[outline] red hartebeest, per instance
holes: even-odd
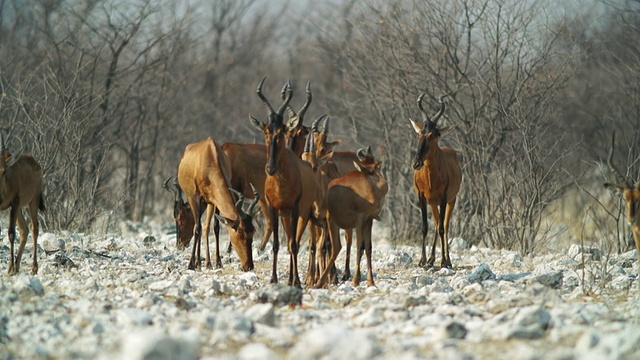
[[[330,181],[338,176],[334,165],[328,162],[328,159],[332,157],[333,153],[329,153],[319,158],[317,156],[313,137],[309,136],[306,140],[302,158],[309,166],[304,164],[300,166],[303,183],[303,195],[300,203],[301,213],[298,229],[298,233],[297,240],[300,241],[304,230],[309,220],[311,220],[309,246],[309,264],[306,281],[307,286],[310,287],[315,285],[319,275],[316,253],[318,238],[327,235],[328,229],[328,225],[326,219],[326,190]]]
[[[363,249],[366,254],[368,263],[368,286],[375,286],[372,268],[372,252],[371,231],[374,218],[378,219],[382,208],[383,202],[388,190],[388,185],[380,170],[382,162],[367,165],[363,165],[358,162],[354,162],[355,170],[348,174],[333,180],[328,184],[327,195],[327,205],[328,209],[327,218],[329,225],[329,235],[331,243],[331,254],[321,274],[317,286],[326,286],[327,277],[340,251],[339,229],[356,229],[356,241],[357,254],[356,267],[352,282],[354,286],[358,286],[360,279],[360,266]],[[323,237],[320,241],[325,241],[327,237]]]
[[[432,267],[435,260],[435,249],[438,236],[440,236],[442,252],[441,267],[453,268],[449,255],[448,236],[449,225],[462,179],[461,165],[457,153],[451,147],[439,147],[439,139],[452,128],[448,126],[439,128],[437,122],[444,112],[445,108],[444,99],[446,95],[441,96],[439,100],[441,108],[432,120],[422,106],[422,100],[425,94],[421,94],[417,99],[418,108],[427,116],[422,125],[409,119],[418,135],[418,148],[412,164],[415,171],[414,176],[414,184],[419,197],[419,201],[422,217],[422,249],[419,267]],[[434,241],[429,258],[426,258],[426,238],[428,226],[427,203],[431,208],[436,226],[436,231]]]
[[[621,192],[626,204],[627,219],[630,224],[639,260],[640,263],[640,211],[639,207],[640,203],[640,182],[636,182],[634,183],[621,173],[613,163],[613,158],[615,143],[615,132],[612,136],[612,142],[610,152],[608,158],[608,165],[611,171],[615,174],[617,183],[605,183],[604,187],[615,189]]]
[[[332,155],[329,162],[335,169],[337,173],[337,177],[346,175],[355,170],[354,162],[358,162],[363,165],[368,165],[376,163],[370,146],[360,149],[355,152],[351,151],[334,151],[333,150],[340,142],[339,140],[331,142],[327,142],[327,137],[329,124],[329,120],[328,116],[324,121],[322,130],[319,130],[317,121],[312,125],[312,129],[315,136],[315,141],[317,148],[317,152],[318,156],[323,156],[329,152],[333,151]],[[351,277],[350,268],[350,253],[353,235],[352,229],[345,229],[346,250],[345,265],[342,280],[347,281]],[[327,251],[327,249],[322,249],[322,251]],[[323,257],[326,258],[326,253]]]
[[[286,145],[286,132],[296,127],[298,118],[294,118],[292,122],[284,123],[282,114],[293,96],[291,88],[287,83],[286,98],[276,112],[262,93],[262,86],[266,78],[262,78],[257,88],[257,94],[262,101],[267,111],[268,120],[266,124],[250,115],[250,122],[264,133],[267,158],[265,169],[267,176],[265,182],[265,197],[270,208],[273,230],[273,262],[271,282],[277,284],[277,257],[279,249],[278,227],[279,229],[278,216],[283,217],[283,223],[287,238],[290,257],[290,271],[288,284],[292,286],[301,287],[298,271],[298,253],[299,245],[296,240],[298,221],[300,210],[300,200],[302,196],[302,183],[299,166],[301,160]]]
[[[21,208],[28,206],[32,225],[33,249],[32,274],[36,275],[38,271],[37,254],[37,241],[39,233],[38,210],[45,211],[43,195],[43,170],[31,155],[23,154],[12,164],[8,166],[7,161],[10,157],[6,150],[3,136],[0,132],[0,210],[10,209],[10,217],[8,229],[8,234],[10,245],[10,256],[8,270],[8,275],[14,275],[19,272],[21,259],[28,236],[28,228]],[[14,259],[15,227],[17,221],[20,234],[20,244],[16,255]]]
[[[204,230],[206,255],[205,266],[211,268],[208,236],[211,220],[214,215],[224,224],[228,226],[230,240],[240,259],[242,271],[251,271],[254,266],[252,258],[252,244],[254,229],[252,222],[252,218],[255,214],[253,210],[259,198],[259,193],[254,195],[255,199],[247,212],[242,210],[243,195],[239,194],[239,200],[235,203],[230,189],[229,182],[231,167],[229,160],[213,138],[210,137],[202,141],[187,145],[178,169],[178,182],[187,197],[195,223],[193,232],[194,236],[194,242],[188,268],[193,269],[200,266],[200,247],[202,226],[200,214],[203,203],[207,203],[207,212]],[[222,265],[219,254],[219,242],[216,238],[216,267],[220,268]]]

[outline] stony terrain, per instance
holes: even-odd
[[[0,245],[0,358],[93,359],[214,359],[439,359],[587,359],[640,359],[640,299],[637,283],[638,264],[636,251],[618,255],[604,254],[597,248],[584,249],[574,244],[566,253],[523,257],[518,253],[465,246],[463,239],[452,240],[454,270],[426,270],[417,268],[419,247],[387,245],[383,231],[377,230],[373,249],[376,287],[366,288],[366,281],[357,287],[344,283],[326,290],[300,290],[269,284],[271,252],[254,253],[256,272],[241,273],[233,256],[224,256],[225,269],[192,271],[186,269],[189,253],[175,251],[169,224],[123,225],[120,235],[88,236],[81,234],[41,234],[40,271],[36,277],[29,274],[31,247],[27,246],[20,275],[11,278],[6,275],[9,249],[7,238]],[[287,279],[288,265],[286,250],[281,251],[280,279]],[[307,251],[303,248],[300,262],[302,275],[306,272]],[[337,262],[342,269],[342,255]]]

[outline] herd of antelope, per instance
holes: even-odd
[[[257,86],[257,93],[267,112],[266,123],[250,115],[250,123],[264,134],[265,144],[217,143],[212,137],[186,146],[178,167],[177,176],[165,180],[164,187],[174,193],[174,218],[176,226],[176,247],[181,250],[193,243],[188,269],[201,268],[202,216],[206,208],[204,228],[205,250],[205,267],[212,268],[209,245],[210,224],[213,219],[215,243],[215,268],[222,268],[219,240],[220,223],[227,226],[230,239],[228,251],[236,250],[242,271],[253,271],[252,244],[255,231],[253,220],[261,209],[265,219],[265,229],[259,249],[263,251],[271,237],[273,253],[271,282],[278,282],[277,265],[279,247],[279,226],[281,221],[285,233],[290,262],[288,285],[301,287],[298,265],[298,254],[304,231],[309,228],[309,262],[305,281],[306,287],[325,287],[338,282],[335,262],[341,250],[340,229],[344,230],[346,241],[346,257],[342,280],[347,282],[350,277],[350,251],[354,229],[356,233],[356,267],[352,280],[354,287],[360,283],[360,264],[363,253],[367,255],[367,284],[374,287],[371,235],[373,220],[378,219],[388,190],[388,185],[381,171],[382,162],[375,159],[370,147],[352,151],[334,151],[340,141],[327,141],[330,117],[324,114],[315,119],[310,127],[303,125],[305,115],[312,101],[310,83],[305,87],[306,101],[298,113],[289,105],[294,92],[288,81],[281,90],[281,105],[275,110],[262,92],[264,77]],[[426,116],[422,122],[410,121],[418,136],[417,150],[413,159],[414,181],[422,217],[422,239],[420,267],[434,267],[436,243],[439,237],[442,251],[440,267],[452,268],[448,244],[448,229],[462,180],[461,162],[454,148],[440,146],[439,139],[452,128],[437,125],[446,108],[444,95],[439,98],[440,109],[432,118],[422,105],[424,93],[417,98],[418,109]],[[37,275],[38,210],[45,211],[43,195],[43,170],[31,155],[23,154],[14,159],[5,147],[4,138],[0,132],[0,210],[10,209],[8,236],[10,244],[9,276],[18,273],[29,230],[21,208],[29,207],[34,243],[32,273]],[[619,182],[604,185],[621,191],[627,205],[627,213],[638,251],[640,247],[640,183],[631,184],[612,163],[614,138],[607,163]],[[426,257],[426,236],[428,232],[428,204],[431,209],[436,229],[430,256]],[[14,258],[15,225],[17,220],[20,233],[20,245]],[[247,207],[244,199],[253,199]],[[283,120],[286,109],[289,120]]]
[[[264,77],[257,86],[257,94],[266,109],[266,123],[250,115],[251,124],[265,135],[265,144],[226,143],[220,146],[210,137],[198,143],[187,145],[179,165],[177,178],[170,184],[171,177],[163,185],[175,194],[174,209],[177,248],[185,248],[194,237],[188,269],[197,269],[200,265],[201,218],[205,205],[207,210],[204,224],[205,250],[205,267],[211,267],[208,238],[210,222],[214,221],[216,267],[220,268],[219,222],[225,223],[230,234],[230,246],[237,252],[243,271],[253,270],[252,252],[254,207],[258,202],[266,220],[265,232],[259,249],[264,250],[268,240],[272,238],[273,260],[271,282],[278,282],[279,224],[284,228],[289,256],[288,285],[302,287],[298,270],[298,255],[304,231],[309,227],[309,261],[305,282],[306,287],[324,287],[337,282],[336,260],[341,250],[340,229],[345,230],[346,256],[342,280],[350,279],[350,250],[354,229],[356,234],[356,266],[352,281],[355,287],[360,283],[360,264],[363,253],[367,256],[367,284],[374,287],[371,235],[373,220],[379,218],[388,186],[381,170],[382,162],[375,159],[370,147],[352,151],[334,151],[339,141],[328,142],[329,116],[323,115],[315,119],[310,127],[304,125],[304,117],[312,101],[310,83],[305,87],[306,101],[297,113],[290,105],[294,92],[288,81],[281,90],[281,105],[276,110],[262,92]],[[422,105],[424,94],[418,98],[418,107],[426,116],[422,123],[411,122],[419,136],[418,149],[413,164],[415,171],[414,181],[422,210],[422,256],[419,265],[430,267],[434,265],[436,241],[439,235],[442,251],[442,267],[452,267],[448,251],[448,231],[452,213],[462,180],[460,161],[454,149],[439,146],[439,138],[451,128],[438,126],[438,121],[445,111],[445,95],[439,99],[440,109],[432,119]],[[426,237],[428,226],[427,203],[431,208],[437,229],[430,257],[426,258]],[[245,197],[253,199],[248,211],[242,210]],[[283,119],[287,110],[288,120]]]

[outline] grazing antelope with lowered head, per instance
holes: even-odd
[[[382,208],[384,199],[388,191],[388,185],[380,170],[382,162],[367,165],[363,165],[358,162],[354,162],[355,170],[348,174],[333,180],[328,184],[327,195],[327,219],[329,223],[329,236],[331,244],[331,255],[321,273],[317,286],[326,286],[328,274],[333,266],[341,248],[339,233],[339,229],[356,229],[356,246],[357,250],[356,267],[352,282],[354,286],[358,286],[360,279],[360,266],[363,248],[366,254],[368,263],[368,272],[367,276],[368,286],[375,286],[372,268],[372,249],[371,232],[374,219],[378,219]],[[322,237],[321,242],[326,241],[326,237]]]
[[[422,249],[419,267],[432,267],[435,260],[435,249],[438,236],[440,237],[442,253],[441,267],[452,268],[452,264],[449,256],[448,235],[449,225],[462,180],[461,164],[456,151],[449,147],[439,147],[439,138],[451,129],[450,125],[439,129],[437,122],[444,112],[445,108],[444,98],[448,95],[442,95],[439,100],[442,109],[431,119],[422,105],[423,93],[418,98],[417,103],[420,110],[425,114],[426,118],[422,125],[409,119],[418,135],[418,148],[412,164],[414,171],[414,184],[418,194],[422,218]],[[436,231],[430,257],[426,259],[426,238],[428,226],[427,204],[429,204],[436,224]]]
[[[176,226],[176,246],[179,251],[189,246],[193,233],[195,222],[189,203],[184,201],[182,197],[182,190],[177,182],[177,178],[171,176],[164,181],[163,187],[174,194],[174,199],[173,216]],[[204,209],[202,205],[201,216]],[[173,178],[171,186],[169,183]]]
[[[298,272],[298,255],[299,245],[296,240],[298,221],[300,210],[300,200],[302,196],[302,183],[299,166],[300,158],[286,146],[286,133],[296,127],[298,118],[294,118],[292,122],[284,123],[282,114],[292,98],[292,88],[286,83],[286,98],[276,112],[262,93],[262,87],[266,77],[260,81],[256,93],[262,101],[267,111],[268,120],[266,124],[252,116],[250,118],[251,124],[264,133],[267,158],[265,169],[267,176],[265,182],[265,196],[270,209],[271,222],[273,227],[273,261],[271,283],[277,283],[277,258],[279,247],[278,228],[279,230],[278,216],[283,217],[283,223],[287,237],[290,262],[289,285],[301,288]]]
[[[206,244],[206,255],[205,266],[211,268],[208,234],[213,215],[228,227],[230,240],[240,259],[242,271],[248,271],[253,270],[254,266],[252,258],[252,243],[254,231],[252,219],[255,214],[253,210],[259,198],[259,194],[254,194],[254,200],[246,213],[242,208],[244,198],[240,193],[235,203],[229,186],[230,168],[229,160],[213,138],[210,137],[202,141],[187,145],[178,169],[178,182],[187,197],[195,223],[193,232],[194,236],[194,242],[188,268],[193,269],[200,266],[200,247],[202,226],[200,215],[202,206],[207,203],[207,211],[204,232]],[[222,267],[219,251],[219,243],[216,237],[216,268]]]
[[[627,213],[627,219],[630,224],[638,255],[639,263],[640,261],[640,182],[633,183],[625,176],[613,165],[613,158],[615,142],[615,132],[612,136],[612,143],[608,159],[608,165],[611,171],[615,174],[617,183],[605,183],[604,186],[621,192],[626,203]]]
[[[28,228],[21,208],[28,206],[32,225],[33,249],[32,274],[36,275],[38,271],[37,254],[37,241],[39,233],[38,210],[45,211],[43,195],[43,170],[31,155],[25,154],[20,155],[14,163],[8,166],[7,162],[11,157],[6,150],[3,136],[0,132],[0,210],[10,209],[10,217],[8,229],[8,234],[10,245],[10,256],[8,270],[8,275],[14,275],[19,272],[21,259],[28,235]],[[15,228],[17,220],[20,234],[20,244],[15,258],[14,256]]]

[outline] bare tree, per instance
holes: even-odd
[[[446,141],[462,151],[464,180],[458,206],[460,212],[452,233],[463,236],[472,242],[520,249],[525,252],[533,250],[537,237],[542,236],[539,219],[542,209],[558,197],[566,185],[561,180],[557,159],[567,155],[562,142],[562,134],[554,131],[554,97],[571,76],[571,54],[555,52],[558,33],[549,32],[549,19],[545,17],[543,2],[528,3],[460,0],[451,2],[366,2],[349,20],[353,27],[353,37],[346,46],[338,40],[325,40],[326,52],[344,49],[336,58],[344,59],[337,66],[344,69],[346,90],[338,93],[341,113],[351,118],[356,140],[371,139],[384,149],[385,174],[393,185],[389,191],[386,218],[397,236],[415,238],[409,234],[417,233],[417,199],[412,190],[410,158],[415,151],[407,119],[416,113],[415,103],[416,95],[425,92],[433,105],[439,95],[445,93],[452,97],[451,108],[444,118],[457,127]]]

